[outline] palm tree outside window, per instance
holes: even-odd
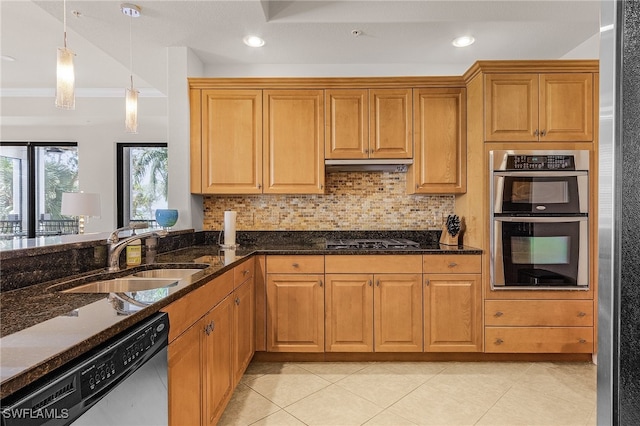
[[[135,221],[147,221],[151,227],[157,227],[155,220],[155,209],[168,208],[168,156],[166,143],[117,143],[117,186],[118,190],[117,209],[117,226],[121,227]]]

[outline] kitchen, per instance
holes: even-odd
[[[175,180],[171,180],[171,185],[176,185],[178,189],[170,192],[170,196],[177,198],[169,201],[175,205],[188,206],[184,214],[181,214],[181,220],[188,220],[191,216],[193,223],[188,223],[178,224],[178,228],[190,227],[197,223],[206,223],[203,217],[203,208],[198,206],[198,197],[192,197],[182,189],[189,187],[188,177],[183,174],[178,174]],[[80,142],[79,146],[81,158],[111,158],[112,142],[111,137],[105,143],[95,142],[88,142],[89,139],[93,140],[98,130],[104,128],[98,123],[96,127],[88,128],[78,127],[73,130]],[[151,139],[156,140],[188,140],[188,126],[170,126],[168,132],[160,132],[156,135],[152,134],[141,134],[138,136],[143,137],[147,140]],[[187,100],[180,95],[177,99],[171,101],[166,106],[169,110],[169,117],[174,117],[179,121],[188,122],[188,105]],[[81,178],[81,182],[92,182],[91,174],[96,173],[103,176],[111,174],[113,167],[106,162],[96,161],[96,166],[89,170],[80,170]],[[182,164],[188,164],[188,149],[181,149],[170,144],[169,146],[170,154],[170,162],[174,160],[179,170]],[[41,130],[37,129],[33,129],[32,134],[32,138],[41,139],[51,138],[50,131],[46,135],[39,132],[45,133],[46,129]],[[104,196],[109,199],[109,193],[113,192],[109,182],[104,183],[104,179],[100,179],[100,185],[108,193]],[[184,58],[185,52],[173,48],[168,50],[170,55],[177,55],[176,59]],[[113,221],[111,215],[103,214],[103,218],[94,222],[92,226],[100,226],[102,221]],[[215,225],[215,230],[220,226],[221,218],[221,214],[216,214],[209,226]],[[435,212],[433,216],[438,217],[451,211],[447,206],[442,209]],[[249,215],[241,216],[241,220],[251,221],[261,217],[257,214],[252,217]],[[169,88],[169,94],[172,90],[176,90],[180,93],[184,93],[184,85],[186,84],[182,78],[180,84],[183,88]],[[3,127],[3,136],[8,135],[7,131],[18,131],[18,128],[14,129],[11,126]],[[115,228],[113,222],[95,230],[103,230]],[[410,225],[414,229],[418,226],[423,226],[423,222],[414,220]],[[101,99],[106,103],[113,103],[114,108],[116,105],[116,99]],[[426,222],[423,229],[433,229],[433,224]],[[358,226],[363,222],[359,221],[356,223],[350,223],[346,226]],[[177,60],[170,62],[177,67],[179,63],[185,63]],[[279,215],[272,223],[276,222],[282,217]],[[159,130],[154,128],[147,130],[153,132]],[[242,223],[241,230],[248,224]],[[92,190],[90,184],[85,190]],[[289,213],[283,213],[282,220]],[[188,76],[189,74],[183,71],[183,76]],[[27,99],[23,102],[26,107],[28,98]],[[82,142],[84,140],[88,141],[86,145]],[[394,224],[390,229],[396,228]],[[21,111],[20,107],[15,111]],[[314,222],[309,226],[315,226]],[[364,73],[355,72],[359,75]],[[190,214],[186,213],[191,209]],[[56,111],[56,115],[61,114]],[[13,136],[13,138],[18,138],[18,136]]]

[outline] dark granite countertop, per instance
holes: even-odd
[[[100,270],[33,285],[19,289],[0,293],[0,398],[4,398],[102,343],[123,332],[135,324],[240,263],[244,259],[253,254],[311,255],[420,254],[481,254],[482,250],[460,246],[442,246],[433,241],[421,241],[420,248],[398,250],[380,249],[350,250],[340,249],[336,250],[326,249],[324,238],[293,242],[284,240],[272,239],[266,242],[259,239],[247,240],[237,250],[224,252],[215,245],[198,245],[158,255],[157,262],[167,267],[178,264],[208,263],[208,267],[189,278],[183,279],[162,298],[147,307],[134,309],[125,315],[116,311],[107,294],[59,293],[60,289],[78,285],[95,279],[95,274],[106,274],[106,270]],[[118,276],[149,269],[150,265],[143,265],[123,270]]]

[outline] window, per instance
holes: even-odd
[[[156,227],[155,218],[155,210],[161,208],[167,208],[168,204],[167,196],[168,184],[168,156],[166,143],[149,143],[139,144],[117,143],[117,180],[118,194],[117,207],[118,213],[117,226],[121,227],[136,221],[147,221],[151,227]]]
[[[46,236],[50,235],[73,234],[78,232],[77,219],[61,215],[61,200],[63,192],[78,192],[78,160],[76,143],[52,142],[0,142],[0,237],[5,238]]]

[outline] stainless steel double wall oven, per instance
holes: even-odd
[[[491,177],[491,280],[493,289],[589,289],[589,151],[579,150],[572,151],[508,150],[509,151],[490,151]]]

